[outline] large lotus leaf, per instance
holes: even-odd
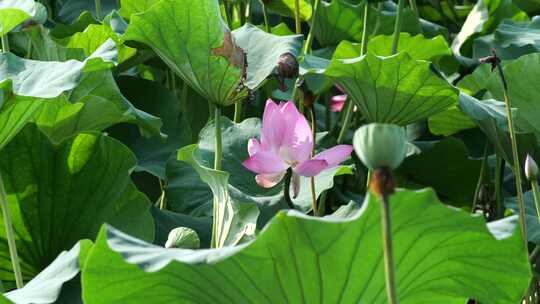
[[[43,9],[44,9],[42,5],[32,0],[2,0],[0,3],[0,36],[6,35],[12,30],[19,25],[29,19],[34,18],[43,19]],[[45,20],[46,18],[46,11],[45,13]]]
[[[359,58],[341,60],[334,58],[324,73],[343,88],[356,104],[368,122],[392,123],[402,125],[406,125],[446,110],[450,106],[457,103],[458,93],[456,89],[431,71],[429,62],[413,59],[406,53],[401,53],[388,57],[382,57],[374,55],[369,53]]]
[[[450,137],[431,144],[419,154],[408,157],[399,168],[398,172],[405,175],[408,180],[421,185],[433,187],[438,194],[442,197],[444,201],[450,201],[453,205],[466,206],[470,206],[473,200],[474,194],[480,171],[481,164],[481,160],[473,160],[468,158],[466,146],[463,142],[455,138]],[[459,180],[455,178],[459,176]]]
[[[503,20],[492,35],[483,36],[475,40],[473,52],[475,58],[479,58],[490,55],[490,48],[497,48],[497,55],[502,59],[514,59],[526,54],[535,53],[540,51],[540,17],[536,16],[530,21],[523,21]]]
[[[262,0],[262,3],[271,11],[286,17],[294,17],[295,7],[295,0]],[[300,16],[301,20],[306,21],[310,19],[312,15],[312,7],[309,0],[298,0],[300,7]]]
[[[527,12],[530,16],[540,13],[540,1],[536,0],[514,0],[514,3],[523,10]]]
[[[167,135],[166,141],[158,137],[146,138],[142,137],[136,129],[132,126],[123,126],[117,131],[111,130],[112,136],[118,138],[134,152],[138,159],[136,171],[146,171],[164,180],[165,178],[165,167],[167,160],[173,156],[180,147],[191,144],[192,138],[190,127],[186,121],[186,113],[179,110],[181,106],[178,98],[170,91],[156,82],[128,76],[122,76],[118,79],[118,83],[122,91],[134,104],[138,108],[144,111],[161,118],[163,122],[162,132]]]
[[[219,5],[217,0],[162,0],[143,13],[132,16],[130,24],[123,39],[133,40],[147,44],[154,50],[169,67],[201,95],[216,104],[228,105],[246,96],[244,90],[238,91],[245,71],[245,53],[235,43],[231,33],[221,18]]]
[[[451,46],[454,53],[458,55],[463,55],[468,57],[472,57],[472,44],[474,39],[482,35],[489,33],[494,30],[503,19],[511,19],[517,21],[527,20],[528,18],[526,13],[522,11],[509,0],[479,0],[469,14],[459,33],[453,41]]]
[[[348,40],[361,41],[363,29],[364,9],[365,5],[364,2],[357,4],[351,4],[342,0],[332,0],[328,2],[321,0],[319,9],[315,18],[316,25],[313,31],[314,35],[319,43],[323,46],[330,46],[339,44],[342,40]],[[391,5],[387,5],[380,11],[373,7],[370,8],[369,19],[368,36],[385,34],[389,35],[393,33],[394,24],[396,17],[395,8]],[[403,12],[402,32],[408,32],[416,34],[421,32],[420,25],[410,9],[406,8]]]
[[[421,34],[412,36],[408,33],[401,33],[397,52],[407,52],[413,59],[430,61],[438,64],[440,60],[444,57],[452,56],[452,53],[445,39],[440,35],[433,38],[427,38]],[[367,51],[376,55],[383,56],[388,56],[393,55],[391,51],[393,36],[378,35],[369,40]],[[359,43],[352,43],[348,41],[342,41],[338,46],[333,54],[333,58],[342,59],[349,59],[359,57],[361,46]]]
[[[494,146],[495,150],[511,165],[513,164],[513,159],[509,134],[507,130],[507,118],[505,104],[501,102],[493,100],[485,100],[481,101],[462,92],[460,95],[460,103],[459,107],[484,133]],[[538,145],[537,136],[532,133],[528,133],[516,132],[520,162],[523,165],[527,153],[540,156],[540,148]],[[515,109],[513,109],[514,116],[518,116]]]
[[[67,24],[57,23],[55,27],[51,31],[51,35],[55,38],[62,39],[74,35],[75,33],[84,31],[90,24],[99,24],[100,22],[95,19],[89,11],[83,11],[77,18],[76,20],[71,23]]]
[[[242,27],[232,32],[234,40],[239,47],[246,51],[247,61],[247,78],[244,84],[251,89],[255,89],[273,72],[277,65],[280,55],[289,53],[295,56],[299,55],[302,44],[302,35],[288,36],[279,36],[267,33],[261,30],[252,24],[247,24]]]
[[[83,50],[70,48],[61,45],[51,37],[49,30],[42,26],[34,26],[21,33],[27,37],[21,43],[21,48],[24,47],[26,52],[27,44],[31,44],[30,52],[26,54],[26,59],[32,59],[42,61],[67,61],[73,59],[83,61],[86,56]]]
[[[504,65],[503,70],[508,83],[509,90],[508,93],[511,106],[517,108],[517,114],[521,128],[527,131],[533,131],[537,134],[540,134],[540,121],[538,118],[540,114],[540,104],[536,101],[540,96],[540,88],[537,84],[540,80],[540,54],[536,53],[523,56]],[[503,92],[499,77],[496,73],[492,73],[488,83],[487,88],[493,97],[498,100],[503,100]]]
[[[74,245],[69,251],[64,251],[59,254],[52,263],[22,288],[11,291],[5,294],[6,297],[15,303],[20,304],[32,304],[37,303],[41,304],[58,303],[67,303],[65,297],[63,297],[66,293],[62,293],[64,288],[71,288],[66,283],[69,281],[80,281],[77,276],[80,272],[81,267],[84,263],[85,259],[93,243],[88,240],[83,240]],[[81,295],[79,291],[77,299],[71,299],[70,303],[76,303],[72,300],[78,300],[77,303],[81,303]]]
[[[525,213],[527,233],[527,237],[529,241],[536,244],[540,244],[540,224],[536,207],[532,191],[527,191],[529,192],[524,193]],[[504,203],[506,207],[512,209],[516,215],[520,212],[518,207],[516,197],[506,198]]]
[[[135,49],[123,45],[119,38],[112,28],[104,24],[100,25],[90,24],[83,32],[79,32],[70,37],[65,38],[63,42],[66,47],[71,48],[82,49],[87,57],[88,56],[97,50],[103,43],[109,39],[115,40],[118,50],[118,62],[120,63],[128,59],[134,55],[136,51]]]
[[[62,62],[52,61],[47,62],[24,59],[10,53],[0,53],[0,83],[10,80],[12,81],[13,91],[17,95],[48,98],[57,96],[66,91],[71,90],[76,87],[84,71],[96,71],[108,68],[115,59],[117,55],[116,47],[112,40],[108,40],[89,57],[85,61],[71,60]]]
[[[222,120],[223,156],[223,170],[230,174],[228,190],[232,198],[241,202],[256,203],[261,210],[261,217],[260,222],[266,222],[278,209],[286,207],[283,197],[282,183],[270,189],[263,188],[255,183],[255,174],[243,167],[242,162],[248,158],[247,143],[250,138],[259,137],[261,124],[259,119],[249,118],[238,124],[226,119]],[[183,213],[190,213],[198,216],[211,214],[212,196],[209,188],[200,179],[197,174],[188,164],[172,160],[168,165],[167,172],[168,177],[167,198],[172,210]],[[199,148],[195,153],[198,159],[205,167],[212,167],[214,158],[214,126],[212,122],[200,132]],[[339,166],[332,169],[324,171],[315,178],[317,197],[325,190],[332,188],[334,176],[352,173],[349,167]],[[300,194],[293,201],[297,208],[306,211],[310,209],[312,201],[309,178],[301,177]]]
[[[0,150],[29,122],[34,118],[34,115],[38,113],[42,105],[41,103],[37,103],[32,99],[15,102],[10,100],[4,101],[2,106],[0,109]],[[1,92],[8,93],[1,90],[0,91]]]
[[[428,118],[428,124],[430,132],[437,135],[449,136],[464,130],[475,128],[476,124],[465,114],[457,107],[452,107],[443,112],[434,115]]]
[[[83,133],[58,146],[52,145],[48,139],[33,126],[28,126],[15,137],[0,153],[0,168],[7,194],[7,198],[12,214],[16,240],[25,279],[30,279],[49,264],[61,252],[70,248],[79,240],[85,238],[93,239],[103,222],[108,222],[124,231],[148,240],[152,240],[154,232],[153,220],[149,212],[150,203],[146,197],[136,189],[130,178],[129,174],[136,162],[134,155],[121,143],[102,134],[90,133]],[[9,281],[13,280],[4,226],[0,235],[1,264],[0,279]]]
[[[153,5],[158,2],[160,1],[158,0],[120,0],[120,8],[119,12],[121,16],[127,19],[130,19],[131,15],[134,14],[145,12],[147,10]]]
[[[174,299],[179,303],[387,303],[386,298],[380,224],[380,202],[369,194],[362,209],[352,219],[316,219],[292,212],[278,214],[253,242],[245,245],[214,250],[170,250],[148,244],[110,228],[103,228],[83,270],[83,296],[86,304],[120,302],[128,304],[140,302],[143,297],[147,303],[163,303]],[[531,274],[527,256],[519,234],[515,229],[516,217],[488,224],[487,229],[482,218],[441,204],[432,190],[425,190],[416,192],[403,190],[390,197],[396,275],[396,287],[400,303],[465,303],[469,297],[484,303],[518,303],[527,288]]]

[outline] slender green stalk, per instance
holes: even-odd
[[[262,0],[260,0],[260,2],[262,10],[264,21],[265,26],[265,30],[268,34],[269,33],[271,32],[269,23],[268,19],[268,15],[266,6]]]
[[[101,0],[95,0],[96,17],[99,20],[101,20],[102,11]]]
[[[3,180],[0,174],[0,206],[2,210],[2,214],[6,230],[7,241],[13,269],[17,288],[23,288],[23,279],[20,266],[16,245],[15,236],[13,228],[11,215],[7,199],[7,195],[5,190]]]
[[[7,34],[1,37],[2,49],[3,52],[6,53],[10,52],[9,42]]]
[[[313,213],[314,217],[319,215],[318,211],[316,190],[315,185],[315,178],[314,176],[310,178],[310,182],[312,198],[312,205]],[[316,122],[315,103],[314,103],[308,108],[310,108],[310,112],[311,124],[313,135],[314,142],[315,142],[316,132],[317,127]],[[314,143],[312,151],[312,156],[314,155],[315,149],[315,143]]]
[[[344,108],[345,113],[343,117],[342,124],[337,140],[338,145],[339,144],[343,143],[351,118],[352,110],[354,102],[348,97],[345,102],[346,103],[345,110]]]
[[[368,171],[366,175],[366,192],[367,190],[368,188],[369,190],[369,186],[372,178],[373,172],[371,169],[367,168]]]
[[[240,27],[242,24],[241,17],[241,13],[240,2],[237,2],[232,4],[232,14],[231,20],[232,18],[231,27],[232,29],[236,29]]]
[[[416,0],[409,0],[409,4],[413,13],[420,24],[420,17],[419,12],[417,6]]]
[[[301,29],[300,10],[300,0],[295,0],[294,14],[295,20],[295,33],[299,35],[300,33],[301,35]]]
[[[252,22],[251,21],[251,1],[253,0],[247,0],[246,2],[244,14],[244,18],[246,23]]]
[[[311,52],[311,47],[313,42],[314,36],[314,32],[317,25],[317,17],[320,4],[320,0],[315,0],[314,3],[311,26],[304,46],[303,53],[307,54]]]
[[[392,54],[396,54],[398,49],[400,34],[401,33],[403,13],[404,3],[405,0],[398,0],[398,9],[394,28],[393,39],[392,47],[391,52]]]
[[[504,171],[505,163],[504,159],[497,154],[496,158],[495,179],[495,183],[496,205],[496,219],[500,219],[504,217],[504,208],[503,201],[502,186],[504,175]]]
[[[346,101],[345,114],[343,117],[342,125],[338,136],[337,143],[339,144],[343,143],[344,138],[348,129],[351,118],[352,112],[354,105],[353,101],[349,97]],[[360,55],[364,55],[367,50],[367,46],[369,38],[368,36],[369,3],[366,2],[364,12],[363,29],[361,46]]]
[[[531,182],[531,186],[533,194],[535,204],[538,218],[540,223],[540,192],[538,187],[538,183],[536,180],[532,180]]]
[[[488,150],[489,145],[487,140],[485,144],[483,158],[481,164],[479,176],[478,180],[474,194],[473,201],[471,208],[471,212],[475,212],[474,211],[478,203],[478,200],[481,188],[484,181],[485,173],[487,164]]]
[[[292,175],[292,169],[290,168],[288,168],[286,173],[284,177],[284,182],[283,189],[284,197],[285,201],[290,209],[295,209],[290,194],[290,190]]]
[[[165,192],[164,186],[165,187],[161,179],[159,179],[159,181],[161,192],[162,192],[158,201],[158,206],[160,210],[162,210],[166,209],[166,202],[167,204]]]
[[[220,1],[220,8],[221,14],[224,19],[225,23],[229,25],[229,19],[227,9],[224,3]]]
[[[509,135],[511,140],[512,151],[513,157],[513,164],[515,179],[515,183],[517,194],[517,201],[519,209],[520,223],[520,227],[522,234],[525,248],[527,248],[527,239],[525,217],[525,207],[523,197],[523,192],[521,180],[521,170],[518,151],[516,136],[513,119],[513,116],[511,108],[511,104],[508,95],[508,87],[501,64],[497,61],[496,66],[499,73],[501,83],[502,83],[504,99],[506,107],[506,111],[508,118],[507,120],[508,124]]]
[[[222,158],[222,148],[221,115],[221,110],[217,105],[215,108],[215,117],[214,121],[215,129],[215,148],[214,165],[214,169],[217,170],[221,170]]]
[[[368,24],[370,5],[369,7],[369,2],[366,1],[364,9],[364,13],[363,28],[361,46],[361,55],[365,54],[367,50],[368,38],[369,35],[367,31],[368,31]]]
[[[383,195],[382,198],[381,214],[382,234],[384,259],[384,263],[386,275],[385,277],[386,281],[386,286],[388,301],[389,304],[397,304],[398,302],[395,279],[394,260],[393,253],[392,238],[391,221],[389,199],[387,195]]]
[[[237,101],[234,106],[234,122],[236,123],[240,123],[242,118],[242,101]]]

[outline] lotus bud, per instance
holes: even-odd
[[[355,132],[353,140],[354,150],[364,164],[369,168],[373,170],[383,168],[396,169],[402,162],[406,156],[407,146],[406,134],[404,128],[391,124],[373,123],[361,127]]]
[[[198,249],[200,246],[200,240],[196,232],[190,228],[184,227],[179,227],[170,231],[168,238],[165,245],[166,248],[175,248],[194,249]]]
[[[294,78],[298,76],[299,70],[299,66],[298,62],[296,58],[293,54],[289,53],[284,53],[279,57],[277,65],[277,77],[280,83],[280,90],[285,91],[286,89],[284,81],[285,81],[285,78]]]
[[[531,181],[535,181],[538,179],[539,169],[537,164],[533,158],[529,155],[527,155],[525,163],[525,174],[528,180]]]

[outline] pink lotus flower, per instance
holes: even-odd
[[[343,108],[347,99],[347,95],[336,95],[331,98],[330,106],[330,110],[333,112],[338,112],[342,111]]]
[[[297,110],[293,102],[280,103],[279,105],[268,99],[263,116],[261,138],[260,142],[255,138],[250,139],[248,143],[248,152],[250,157],[242,163],[248,169],[256,173],[256,181],[261,187],[270,188],[280,182],[289,167],[293,170],[293,179],[295,197],[298,191],[299,180],[298,175],[308,177],[315,176],[322,171],[336,166],[348,158],[354,148],[350,145],[339,145],[311,157],[314,142],[311,128],[304,116]]]

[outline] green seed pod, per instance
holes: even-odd
[[[407,146],[406,134],[404,128],[391,124],[374,123],[361,127],[354,133],[353,143],[355,151],[361,160],[368,168],[373,169],[382,168],[386,167],[391,169],[395,169],[399,166],[406,156]]]
[[[183,227],[179,227],[170,231],[167,241],[165,245],[166,248],[175,248],[194,249],[198,249],[200,246],[200,240],[196,232],[189,228]]]
[[[527,155],[525,163],[525,174],[526,176],[529,181],[534,181],[538,179],[539,169],[537,164],[533,158],[529,155]]]

